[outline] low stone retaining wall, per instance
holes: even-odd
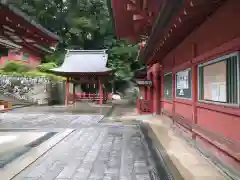
[[[0,96],[0,99],[5,97],[7,98],[11,98],[14,100],[21,100],[21,102],[32,103],[41,104],[45,104],[49,103],[49,97],[51,97],[51,93],[50,93],[52,85],[53,84],[57,85],[55,84],[61,83],[62,85],[62,82],[53,82],[49,79],[44,77],[19,77],[15,76],[1,75],[0,78],[0,94],[2,97]]]

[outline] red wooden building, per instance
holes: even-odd
[[[0,65],[4,64],[8,61],[21,61],[28,64],[36,66],[41,63],[42,56],[47,53],[51,53],[60,40],[59,37],[44,28],[38,24],[25,14],[16,8],[10,5],[4,0],[0,0],[0,52],[1,50],[0,57]]]
[[[231,166],[235,168],[239,167],[240,157],[240,67],[239,57],[240,45],[240,25],[239,23],[240,13],[239,9],[240,5],[240,0],[161,0],[157,1],[151,0],[112,0],[113,15],[115,20],[115,27],[119,38],[129,38],[135,42],[140,39],[140,35],[143,31],[143,26],[152,28],[148,32],[149,36],[145,47],[141,52],[140,58],[144,60],[147,66],[147,71],[145,79],[152,81],[153,85],[146,88],[142,88],[143,97],[147,100],[151,101],[153,108],[153,113],[158,114],[162,112],[163,114],[171,117],[187,135],[200,145],[205,147],[222,160],[228,162]],[[153,13],[154,23],[146,23],[150,17],[146,15],[155,10],[158,6],[158,13]],[[132,19],[135,14],[145,14],[144,18],[138,21]],[[128,6],[134,6],[132,11],[129,10]],[[136,28],[140,22],[142,28]]]
[[[66,88],[65,105],[68,105],[70,100],[69,87],[70,83],[74,84],[73,85],[72,100],[74,104],[76,100],[89,100],[98,102],[101,106],[108,98],[108,94],[104,92],[104,86],[107,77],[112,75],[112,70],[106,67],[107,63],[108,56],[105,50],[68,50],[65,56],[65,59],[63,63],[60,67],[56,68],[50,70],[51,73],[61,76],[66,77],[67,81],[66,82]],[[76,93],[76,85],[85,85],[93,88],[99,92],[93,93],[82,93],[84,92]]]

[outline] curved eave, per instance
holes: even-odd
[[[158,13],[162,3],[162,0],[156,0],[148,1],[146,0],[144,6],[144,1],[136,0],[135,2],[131,0],[108,0],[108,2],[110,9],[110,14],[113,20],[114,27],[116,34],[117,38],[123,38],[129,41],[129,42],[136,43],[140,41],[145,40],[147,36],[151,33],[153,23],[155,22],[155,19],[158,15]],[[133,6],[133,9],[127,9],[129,5]]]
[[[87,76],[105,76],[112,75],[113,73],[113,71],[112,70],[97,72],[65,72],[61,71],[49,70],[48,72],[58,76],[69,77],[74,77],[78,78],[76,77]]]
[[[165,34],[164,33],[170,24],[173,18],[177,15],[179,11],[183,6],[183,1],[185,0],[164,0],[162,7],[159,13],[159,15],[155,23],[151,34],[148,40],[144,49],[142,50],[140,54],[140,58],[145,60],[145,62],[146,62],[150,54],[151,54],[155,44],[159,41],[159,37],[161,37]]]
[[[147,64],[152,64],[164,58],[168,53],[179,45],[194,29],[203,23],[206,19],[208,17],[218,9],[226,0],[201,0],[203,1],[195,0],[190,1],[182,0],[181,4],[175,4],[181,2],[177,0],[170,1],[166,0],[165,3],[166,3],[162,10],[162,14],[159,17],[153,32],[144,50],[141,52],[140,57],[144,59]],[[177,5],[175,8],[172,7],[174,4]],[[173,5],[170,4],[176,1]]]

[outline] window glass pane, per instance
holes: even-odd
[[[204,100],[208,100],[220,102],[226,102],[227,100],[227,84],[226,79],[227,81],[226,68],[226,61],[222,61],[220,62],[203,67],[203,76],[204,96]]]
[[[238,55],[235,53],[232,54],[224,56],[226,57],[219,58],[219,61],[213,60],[215,61],[214,63],[199,67],[199,99],[202,100],[217,102],[232,104],[239,104],[239,62]]]
[[[168,74],[164,76],[164,98],[168,99],[172,99],[172,73],[170,74]]]
[[[29,56],[28,55],[24,55],[23,58],[23,60],[28,60]]]
[[[238,60],[237,56],[234,56],[227,59],[227,73],[227,102],[233,104],[237,104],[238,102],[238,82],[239,84],[238,79],[239,73]]]
[[[189,70],[185,70],[183,71],[177,72],[176,77],[176,97],[183,98],[188,98],[188,99],[192,98],[192,82],[191,73],[191,69],[187,69]]]

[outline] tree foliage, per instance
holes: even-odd
[[[41,72],[48,72],[48,70],[58,67],[57,66],[54,62],[50,62],[48,63],[43,63],[37,66],[37,69]]]
[[[18,73],[27,72],[31,69],[30,68],[28,65],[21,63],[21,61],[17,62],[7,62],[6,65],[1,69],[5,72],[16,72]]]
[[[54,62],[58,65],[60,65],[64,58],[65,48],[72,49],[74,48],[79,49],[108,49],[109,58],[108,65],[111,68],[115,71],[116,76],[115,80],[121,80],[126,81],[131,79],[135,70],[142,66],[136,59],[138,51],[138,45],[132,45],[122,40],[116,40],[112,24],[112,19],[109,14],[109,10],[107,4],[107,0],[17,0],[10,0],[11,3],[20,8],[42,25],[62,38],[62,43],[59,44],[55,53],[47,56],[44,60],[45,63]]]

